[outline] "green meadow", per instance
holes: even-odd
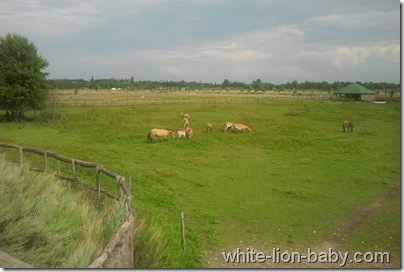
[[[97,162],[130,179],[137,219],[137,230],[135,238],[136,253],[134,257],[137,267],[209,267],[212,256],[217,256],[223,250],[233,251],[237,247],[300,249],[322,244],[359,211],[390,191],[400,180],[400,104],[377,104],[357,102],[307,101],[297,102],[280,101],[267,103],[247,104],[178,104],[160,105],[64,107],[59,109],[60,118],[54,121],[36,119],[22,123],[0,123],[0,142],[35,147],[82,160]],[[400,255],[400,200],[394,199],[386,203],[388,208],[382,207],[364,219],[364,223],[347,233],[341,248],[366,251],[377,249],[390,252],[397,261]],[[170,128],[179,131],[182,126],[181,111],[191,114],[190,126],[195,131],[192,139],[169,138],[165,141],[159,139],[149,144],[146,137],[151,128]],[[227,121],[245,123],[253,130],[249,133],[223,133],[223,124]],[[185,212],[186,244],[184,251],[181,244],[180,212]],[[353,121],[355,133],[343,133],[341,124],[345,120]],[[216,128],[214,133],[205,131],[207,121]]]

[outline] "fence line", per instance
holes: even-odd
[[[333,96],[327,95],[306,95],[302,96],[297,95],[293,96],[277,96],[255,97],[210,97],[204,98],[200,97],[194,98],[190,97],[184,98],[143,98],[135,97],[137,98],[113,99],[101,99],[97,98],[77,99],[73,98],[69,99],[58,99],[57,104],[61,105],[84,106],[113,106],[126,105],[159,104],[230,104],[253,103],[268,103],[274,101],[293,101],[316,100],[322,101],[327,100],[336,100]]]
[[[63,162],[71,164],[72,170],[72,177],[63,176],[60,172],[59,166],[56,176],[60,178],[85,185],[85,187],[97,192],[97,199],[100,200],[101,193],[107,196],[117,200],[123,201],[124,205],[124,215],[122,219],[123,223],[119,227],[116,233],[112,235],[107,244],[99,255],[88,268],[133,268],[133,255],[134,249],[133,245],[134,223],[135,218],[133,206],[133,200],[130,192],[128,188],[125,184],[125,178],[118,174],[108,170],[98,163],[84,161],[67,157],[51,152],[34,148],[8,144],[0,143],[1,148],[17,149],[19,152],[19,165],[21,170],[24,166],[24,153],[35,153],[44,156],[44,168],[40,169],[30,168],[30,170],[48,172],[48,158],[51,157],[57,160],[58,163]],[[79,180],[77,176],[76,165],[95,169],[95,188],[88,184]],[[100,175],[101,173],[114,179],[114,182],[117,188],[118,196],[102,189],[100,183]]]

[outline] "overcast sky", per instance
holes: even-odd
[[[249,83],[256,79],[277,84],[295,80],[299,82],[310,81],[325,81],[400,82],[400,1],[394,0],[174,0],[0,0],[0,37],[12,32],[24,36],[37,46],[39,54],[49,61],[49,78],[91,79],[112,78],[129,78],[133,76],[135,80],[178,80],[222,83],[224,79]]]

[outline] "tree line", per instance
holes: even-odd
[[[351,83],[352,82],[336,82],[332,83],[324,82],[297,82],[296,80],[282,84],[276,84],[264,82],[260,79],[254,80],[250,83],[239,82],[226,79],[220,84],[191,81],[135,81],[133,76],[129,79],[96,79],[92,76],[90,80],[80,79],[45,79],[49,74],[43,71],[49,65],[48,61],[38,54],[36,46],[25,37],[15,34],[8,34],[0,39],[0,110],[5,110],[6,120],[22,120],[26,111],[30,110],[43,109],[47,98],[49,89],[55,90],[60,89],[107,89],[144,90],[179,90],[190,91],[214,89],[227,90],[233,89],[264,92],[274,90],[280,92],[286,90],[315,90],[328,91],[337,90]],[[388,83],[356,82],[378,93],[383,90],[385,94],[390,93],[391,95],[400,90],[400,84]]]
[[[341,89],[353,82],[336,81],[331,83],[325,81],[319,82],[313,82],[309,81],[301,82],[295,81],[278,84],[264,82],[260,79],[253,80],[251,83],[247,83],[225,79],[221,84],[217,83],[196,82],[196,81],[150,81],[143,80],[135,81],[133,76],[129,79],[116,79],[112,78],[106,79],[95,79],[92,76],[90,80],[80,79],[48,79],[48,84],[50,89],[109,89],[140,90],[187,90],[192,91],[213,89],[224,90],[234,89],[252,91],[259,91],[263,92],[267,91],[302,90],[316,90],[328,92]],[[399,91],[401,84],[382,82],[360,82],[356,82],[369,89],[378,92]]]

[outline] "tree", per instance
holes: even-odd
[[[256,91],[263,91],[265,88],[264,84],[262,83],[261,79],[256,79],[258,80],[253,81],[251,85],[252,85],[252,88]]]
[[[29,42],[27,38],[16,34],[8,34],[4,37],[0,37],[0,108],[6,110],[6,115],[9,120],[20,120],[24,117],[24,112],[31,109],[37,109],[42,105],[47,96],[47,83],[46,79],[47,73],[40,71],[48,67],[48,62],[37,53],[37,49],[33,43]]]
[[[231,83],[228,79],[225,79],[222,84],[222,88],[225,89],[229,87]]]

